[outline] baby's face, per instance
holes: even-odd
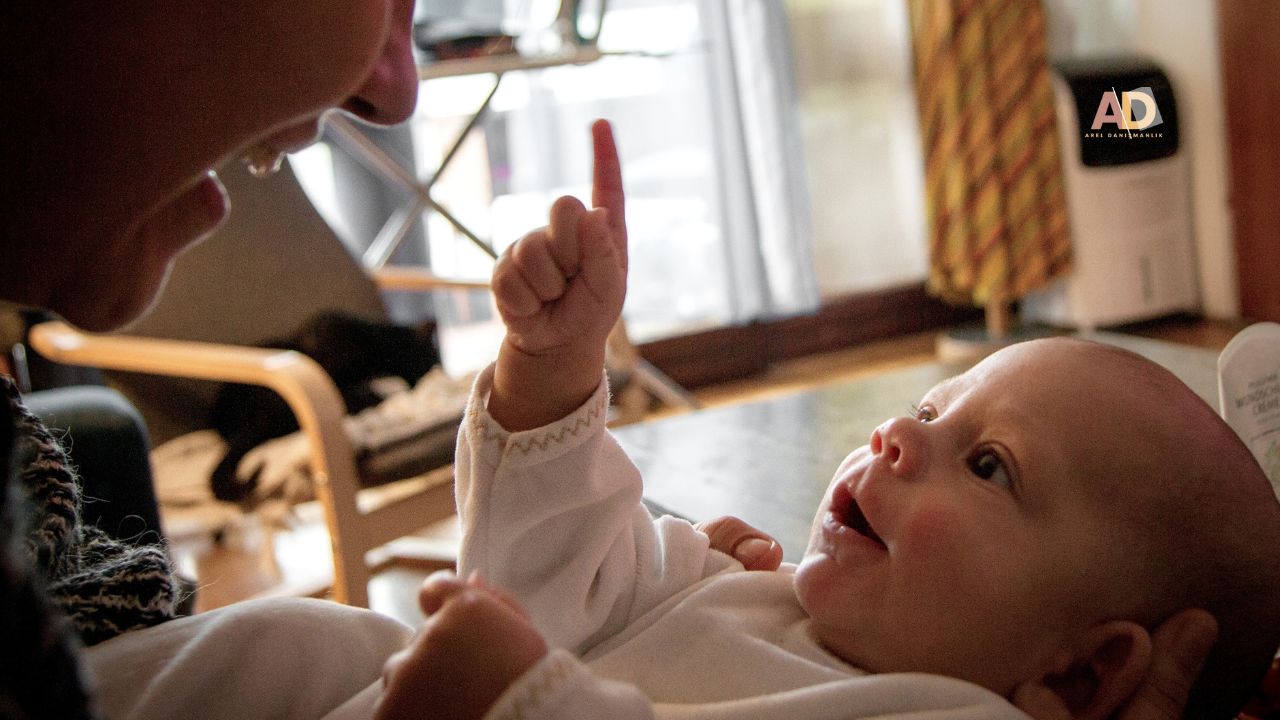
[[[827,647],[851,663],[875,672],[925,671],[965,678],[1006,695],[1016,683],[1052,666],[1064,645],[1107,612],[1116,591],[1115,561],[1124,551],[1119,525],[1097,510],[1100,493],[1112,504],[1125,484],[1110,482],[1134,467],[1128,458],[1147,450],[1142,423],[1130,419],[1132,398],[1112,390],[1118,379],[1096,355],[1068,342],[1025,343],[998,353],[966,373],[936,386],[919,402],[916,415],[887,421],[841,464],[817,512],[809,545],[796,577],[797,595]]]

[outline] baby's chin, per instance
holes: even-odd
[[[825,596],[833,593],[835,588],[827,587],[831,583],[824,583],[823,572],[820,566],[824,563],[835,562],[823,552],[817,552],[810,548],[797,566],[792,586],[797,602],[811,619],[819,612]]]

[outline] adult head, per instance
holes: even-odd
[[[413,0],[345,0],[301,4],[278,0],[161,3],[139,0],[105,3],[42,3],[20,0],[5,31],[3,55],[7,77],[0,112],[8,138],[3,164],[8,189],[4,194],[1,298],[54,310],[85,329],[108,329],[136,317],[150,305],[177,254],[216,228],[227,212],[227,199],[211,170],[246,153],[270,154],[298,149],[316,139],[321,114],[338,107],[372,122],[387,124],[407,119],[416,101],[417,80],[409,42]]]

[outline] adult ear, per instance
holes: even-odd
[[[1142,682],[1151,660],[1151,638],[1143,626],[1127,621],[1110,621],[1093,626],[1081,639],[1072,652],[1065,653],[1054,670],[1019,687],[1013,695],[1014,704],[1034,718],[1071,718],[1075,720],[1105,720],[1125,704]]]

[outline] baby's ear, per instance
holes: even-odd
[[[1064,654],[1058,670],[1022,685],[1014,695],[1014,703],[1034,718],[1063,717],[1062,711],[1075,720],[1106,720],[1131,697],[1145,677],[1151,657],[1151,638],[1141,625],[1127,621],[1109,621],[1094,626],[1080,640],[1073,653]]]

